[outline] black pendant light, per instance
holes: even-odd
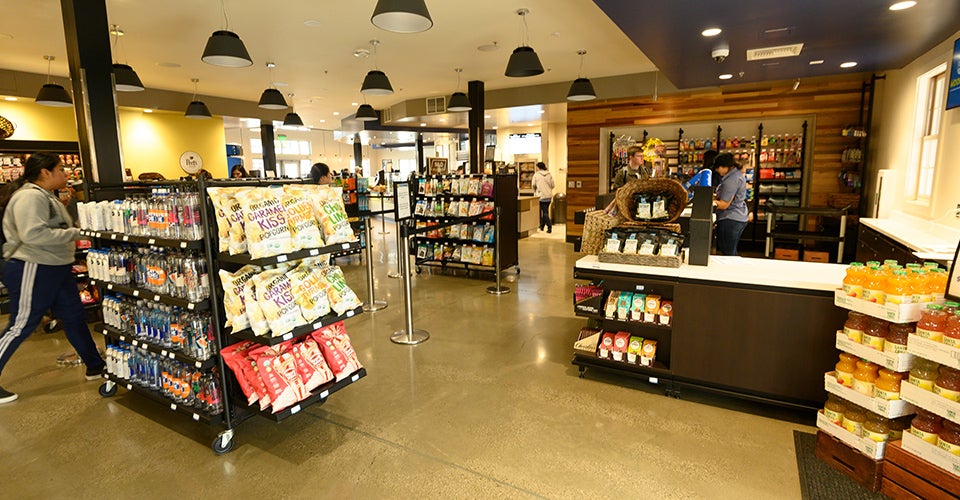
[[[521,18],[522,22],[521,29],[522,35],[521,46],[515,49],[511,55],[505,72],[505,76],[512,77],[526,77],[539,75],[544,73],[544,69],[536,53],[533,48],[527,45],[527,26],[525,16],[529,13],[528,9],[523,8],[515,11]]]
[[[446,107],[447,111],[460,112],[471,111],[472,106],[468,97],[465,93],[459,91],[460,75],[463,69],[459,68],[455,68],[457,75],[457,86],[454,93],[452,94]]]
[[[36,96],[35,103],[52,107],[66,107],[73,106],[72,98],[63,86],[56,84],[50,83],[50,70],[52,61],[55,60],[55,56],[45,55],[44,59],[48,61],[47,83],[44,84]]]
[[[589,79],[582,77],[583,57],[587,52],[584,50],[578,50],[578,55],[580,55],[580,69],[578,72],[578,76],[572,84],[567,95],[567,100],[574,101],[584,101],[596,99],[596,93]]]
[[[123,64],[115,62],[112,65],[114,75],[115,89],[121,92],[137,92],[145,90],[141,80],[133,68],[127,64]],[[118,60],[119,56],[118,46],[120,38],[124,33],[119,25],[111,25],[110,32],[114,37],[113,54],[114,61]]]
[[[203,62],[213,65],[225,67],[246,67],[254,64],[239,36],[235,33],[229,30],[229,24],[224,2],[221,0],[221,9],[224,19],[225,29],[214,31],[208,40],[201,58]]]
[[[359,106],[355,115],[355,119],[358,121],[375,121],[379,119],[379,116],[373,107],[366,103],[364,103]]]
[[[261,109],[279,110],[286,109],[288,106],[281,92],[273,87],[272,69],[276,66],[273,62],[267,62],[266,66],[268,69],[270,77],[270,86],[262,92],[258,105]]]
[[[377,47],[380,43],[377,39],[369,41],[374,48],[373,52],[375,69],[368,72],[362,83],[361,89],[361,93],[369,95],[390,95],[394,93],[392,86],[386,74],[377,69]]]
[[[283,126],[295,127],[303,127],[304,123],[299,115],[295,111],[293,107],[293,94],[289,92],[291,111],[287,113],[285,117],[283,122]]]
[[[209,119],[213,117],[206,105],[201,101],[197,100],[196,96],[197,92],[197,85],[200,79],[194,78],[190,79],[194,83],[195,89],[192,101],[189,104],[185,113],[185,118],[198,119]]]
[[[433,23],[424,0],[378,0],[371,21],[374,25],[384,30],[399,33],[416,33],[426,31],[432,27]]]

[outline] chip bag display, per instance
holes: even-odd
[[[256,259],[291,253],[294,249],[292,236],[287,221],[288,216],[276,194],[275,189],[267,188],[258,188],[237,192],[236,197],[244,213],[244,229],[247,240],[247,250],[251,257]]]
[[[244,284],[261,271],[259,267],[251,265],[246,265],[234,273],[223,270],[219,271],[220,279],[224,294],[223,301],[226,318],[225,325],[237,331],[251,327],[245,309],[245,301],[243,292]]]
[[[337,381],[344,379],[362,367],[359,361],[342,322],[338,322],[320,329],[312,333],[313,338],[317,341],[323,351],[324,357],[334,374]]]
[[[309,186],[310,199],[316,216],[323,230],[325,240],[328,245],[340,243],[351,242],[355,240],[355,235],[350,225],[339,189],[327,186]]]
[[[324,241],[321,228],[315,216],[312,204],[301,187],[294,185],[284,185],[279,196],[281,204],[286,213],[288,227],[291,233],[294,250],[324,247]]]
[[[293,284],[283,267],[262,272],[251,280],[255,282],[257,302],[268,324],[273,336],[280,336],[307,322],[300,312],[300,307],[294,298]]]
[[[330,303],[327,292],[328,285],[323,272],[321,268],[304,262],[287,273],[293,287],[293,296],[300,309],[301,314],[306,322],[310,322],[330,312]]]
[[[328,285],[327,293],[331,308],[340,316],[350,310],[360,307],[362,303],[359,299],[354,291],[347,285],[346,280],[342,271],[338,266],[329,266],[322,270],[324,278]]]
[[[334,375],[327,364],[323,356],[322,350],[316,340],[311,337],[307,337],[304,341],[293,345],[293,352],[304,388],[308,391],[312,391],[316,388],[334,379]]]
[[[232,255],[240,254],[247,251],[247,246],[245,228],[245,220],[243,210],[235,195],[246,189],[240,188],[220,188],[212,187],[207,189],[212,201],[217,209],[219,248],[221,252],[227,251]],[[221,229],[224,222],[228,228],[226,238]]]

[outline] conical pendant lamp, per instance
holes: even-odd
[[[379,119],[379,116],[374,108],[368,104],[364,103],[359,106],[357,111],[355,114],[355,119],[359,121],[375,121]]]
[[[390,95],[394,93],[392,86],[386,74],[377,69],[377,46],[381,43],[377,40],[371,40],[370,42],[373,47],[374,63],[375,69],[368,72],[362,83],[361,89],[361,93],[369,95]]]
[[[505,76],[512,77],[526,77],[539,75],[544,73],[544,69],[536,53],[533,48],[527,45],[527,26],[525,16],[529,13],[528,9],[523,8],[515,12],[521,17],[522,23],[521,29],[522,33],[522,45],[516,48],[511,55],[505,72]]]
[[[457,86],[454,93],[452,94],[446,107],[447,111],[460,112],[471,111],[472,106],[468,97],[465,93],[459,91],[460,75],[463,69],[459,68],[455,68],[457,75]]]
[[[270,75],[270,86],[262,92],[258,105],[260,108],[264,109],[277,110],[286,109],[288,106],[283,96],[280,91],[273,87],[272,69],[276,66],[273,62],[267,62],[266,65]]]
[[[50,83],[50,69],[52,61],[55,60],[55,56],[45,55],[44,59],[48,61],[47,83],[44,84],[36,96],[35,103],[52,107],[66,107],[73,106],[72,98],[63,86],[56,84]]]
[[[578,72],[578,78],[572,83],[567,96],[567,100],[576,101],[584,101],[596,99],[596,93],[589,79],[582,77],[583,57],[586,53],[584,49],[577,52],[580,57],[580,69]]]
[[[293,93],[289,93],[291,111],[287,113],[285,117],[283,122],[283,126],[294,126],[303,127],[304,123],[299,115],[295,111],[293,105]]]
[[[207,42],[201,58],[203,62],[213,65],[225,67],[246,67],[253,64],[252,60],[240,37],[235,33],[229,30],[227,14],[223,0],[220,2],[225,28],[221,30],[214,31]]]
[[[206,105],[201,101],[197,100],[196,96],[197,92],[197,85],[200,79],[194,78],[190,79],[194,83],[195,89],[192,101],[189,104],[185,113],[185,118],[198,119],[209,119],[213,117]]]
[[[133,68],[127,64],[122,64],[118,62],[114,62],[112,65],[116,90],[122,92],[137,92],[145,90],[142,82]],[[119,25],[112,25],[110,31],[114,37],[113,54],[114,61],[118,60],[119,56],[118,46],[120,37],[125,34]]]
[[[399,33],[416,33],[425,31],[433,27],[433,22],[428,11],[424,0],[378,0],[371,21],[374,25],[384,30]]]

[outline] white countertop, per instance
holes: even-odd
[[[922,219],[898,212],[893,212],[889,218],[861,218],[859,222],[871,228],[914,251],[929,254],[949,254],[951,260],[960,240],[960,230],[945,225]]]
[[[715,281],[719,284],[728,283],[736,283],[748,285],[825,291],[830,292],[841,286],[842,280],[845,275],[846,265],[837,264],[721,256],[710,255],[709,266],[696,266],[685,264],[678,268],[669,268],[621,264],[601,263],[595,254],[578,259],[575,268],[590,270],[600,270],[628,274],[649,275],[662,277],[708,281]]]

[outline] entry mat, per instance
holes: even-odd
[[[794,431],[795,451],[802,496],[806,500],[833,500],[837,499],[852,500],[863,500],[886,499],[887,497],[879,493],[874,493],[862,487],[852,479],[828,465],[815,456],[814,450],[816,442],[816,434]]]

